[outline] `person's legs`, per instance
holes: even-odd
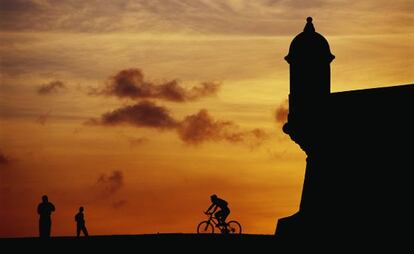
[[[85,236],[88,236],[88,232],[85,225],[83,225],[82,229],[82,233],[83,232]]]
[[[42,219],[40,219],[39,222],[39,237],[43,238],[45,234],[44,232],[45,230],[44,231],[44,227],[43,223],[44,224]]]
[[[41,238],[48,238],[50,235],[50,221],[45,218],[40,218],[39,223],[39,234]]]
[[[76,232],[78,238],[80,235],[81,229],[82,229],[81,225],[77,224],[77,231]]]
[[[222,217],[223,223],[226,223],[226,220],[229,214],[230,214],[230,210],[228,208],[223,210],[222,211]]]
[[[49,238],[51,234],[51,220],[50,218],[43,220],[43,228],[44,232],[43,233],[45,238]]]
[[[224,225],[223,215],[223,211],[221,210],[215,213],[215,218],[218,220],[219,224],[217,225]]]

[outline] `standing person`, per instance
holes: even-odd
[[[78,236],[79,238],[81,230],[83,232],[85,236],[88,236],[88,232],[85,225],[84,214],[83,215],[84,208],[80,206],[79,211],[75,216],[75,220],[77,223],[77,238]]]
[[[50,237],[51,229],[51,223],[52,225],[51,218],[51,213],[55,211],[55,207],[52,203],[48,201],[48,196],[43,194],[42,199],[42,203],[38,204],[37,211],[40,216],[39,221],[39,236],[42,238],[48,238]]]

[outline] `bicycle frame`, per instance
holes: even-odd
[[[212,221],[213,225],[217,225],[218,223],[217,217],[216,219],[212,213],[207,214],[209,215],[209,219],[207,220],[210,224]]]
[[[215,217],[213,213],[208,213],[209,219],[207,220],[209,224],[211,223],[215,228],[219,223],[219,222],[217,218]],[[226,224],[222,225],[218,226],[218,227],[221,231],[227,228],[227,224],[228,223],[224,222]]]

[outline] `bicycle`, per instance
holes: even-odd
[[[210,218],[207,220],[203,221],[198,224],[197,229],[197,233],[200,234],[214,234],[214,231],[215,227],[219,228],[222,234],[241,234],[242,232],[242,228],[240,223],[234,220],[228,222],[223,225],[219,225],[219,221],[213,215],[213,213],[204,213]]]

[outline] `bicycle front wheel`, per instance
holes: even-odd
[[[241,234],[242,232],[242,228],[239,222],[235,221],[230,221],[230,223],[229,221],[227,225],[228,233],[231,234]]]
[[[197,228],[197,233],[200,234],[213,234],[214,232],[214,228],[212,224],[208,221],[204,221],[200,223],[199,224]]]

